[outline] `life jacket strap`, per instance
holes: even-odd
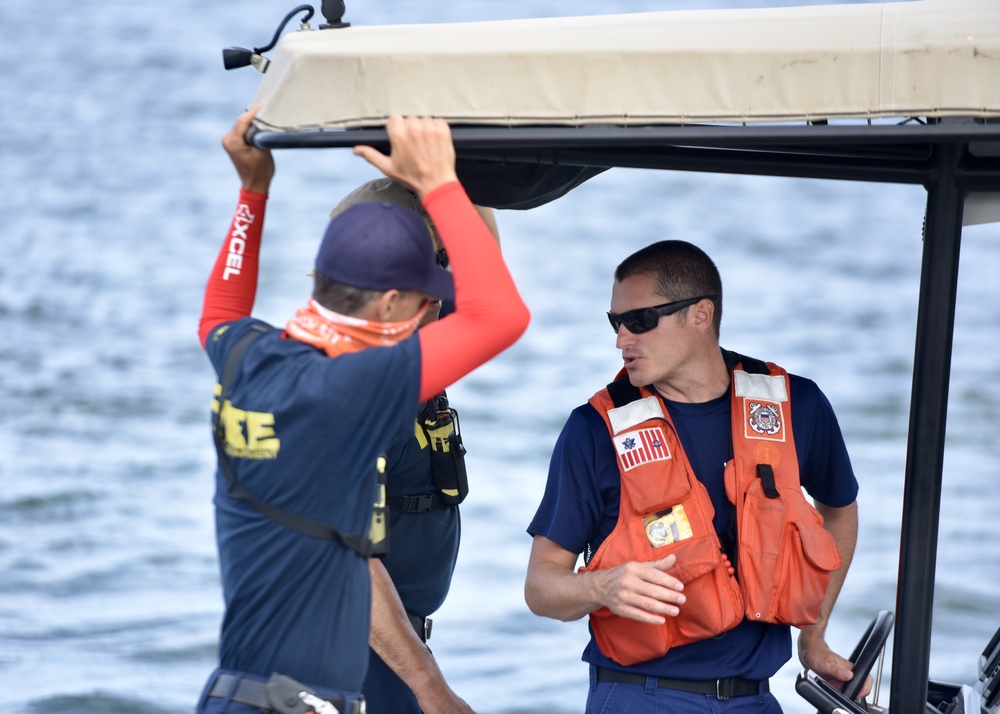
[[[779,493],[776,486],[775,476],[771,464],[756,464],[757,477],[761,480],[763,489],[766,496],[771,499],[776,499],[780,497]]]
[[[731,373],[739,364],[744,371],[753,374],[771,374],[765,361],[759,359],[742,355],[736,352],[720,348],[728,371]],[[641,397],[640,389],[632,385],[627,375],[624,374],[606,386],[615,407],[620,407],[637,400]],[[650,391],[656,391],[649,387]]]
[[[765,361],[756,358],[750,357],[725,349],[721,349],[722,354],[728,370],[731,373],[738,365],[742,366],[743,371],[752,374],[770,374],[770,371]]]
[[[641,393],[638,387],[632,385],[627,375],[623,375],[607,386],[608,393],[616,407],[620,407],[637,400],[641,398]]]

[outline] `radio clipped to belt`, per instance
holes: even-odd
[[[443,392],[426,403],[418,418],[418,422],[429,444],[433,479],[441,505],[451,506],[460,504],[468,494],[468,482],[465,461],[466,450],[462,443],[457,412],[450,407],[446,394]]]

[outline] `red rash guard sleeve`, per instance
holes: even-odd
[[[224,242],[207,283],[198,332],[201,345],[205,346],[209,334],[220,324],[249,316],[254,303],[258,276],[259,252],[266,205],[267,195],[241,189],[238,204]]]
[[[455,285],[455,312],[419,330],[422,358],[420,400],[427,400],[513,344],[527,328],[530,315],[503,260],[498,244],[472,204],[458,181],[440,186],[425,196],[422,201],[445,246],[453,272]]]

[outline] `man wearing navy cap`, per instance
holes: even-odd
[[[330,700],[340,712],[357,711],[367,665],[371,594],[367,559],[380,535],[372,505],[383,496],[377,478],[386,448],[411,434],[417,406],[513,343],[527,326],[528,314],[488,229],[456,180],[449,128],[442,120],[392,117],[387,126],[391,147],[389,157],[366,146],[354,151],[417,195],[436,226],[450,257],[454,277],[439,267],[426,221],[412,211],[390,203],[354,206],[330,221],[316,257],[313,296],[281,330],[251,318],[265,201],[274,166],[270,153],[244,143],[255,111],[242,115],[222,141],[243,183],[238,208],[207,285],[199,335],[219,378],[214,406],[219,463],[215,501],[218,545],[226,609],[222,626],[219,667],[209,679],[198,705],[199,712],[326,711]],[[455,297],[455,313],[417,332],[425,312],[435,299]]]

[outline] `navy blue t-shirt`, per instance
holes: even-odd
[[[387,458],[387,496],[389,500],[389,553],[383,557],[383,562],[404,607],[408,612],[424,617],[431,615],[439,608],[448,593],[458,554],[460,531],[459,506],[413,513],[403,513],[392,506],[392,499],[402,496],[431,495],[435,493],[429,445],[423,435],[417,436],[415,419],[409,437],[389,451]],[[370,663],[363,690],[370,711],[419,712],[420,708],[413,692],[372,649]]]
[[[331,357],[308,345],[283,337],[275,328],[256,340],[246,351],[229,393],[234,407],[226,440],[243,450],[243,457],[230,459],[240,482],[252,495],[298,515],[327,524],[343,532],[368,534],[376,495],[376,460],[392,445],[411,435],[419,397],[421,358],[417,335],[395,346]],[[367,665],[370,612],[370,583],[367,560],[338,542],[305,535],[271,520],[229,494],[223,475],[217,471],[216,528],[226,610],[220,640],[220,667],[267,676],[277,671],[308,685],[360,692]],[[216,328],[205,346],[217,373],[221,373],[231,348],[255,321],[245,318]]]
[[[448,593],[458,556],[461,528],[459,506],[417,513],[404,513],[389,507],[390,549],[383,561],[406,610],[426,618],[440,608]],[[430,447],[420,429],[414,414],[414,430],[409,438],[390,449],[387,458],[387,497],[391,499],[403,496],[433,495],[437,492],[433,478]],[[443,300],[438,318],[443,318],[455,311],[454,301]]]
[[[588,546],[594,553],[618,522],[621,485],[616,453],[603,419],[594,407],[586,403],[572,412],[554,448],[545,493],[527,533],[546,537],[571,553],[583,553]],[[584,661],[604,667],[654,676],[702,680],[736,676],[763,680],[775,674],[791,655],[790,627],[746,621],[715,638],[673,648],[661,658],[625,667],[602,654],[592,636],[583,653]],[[790,374],[792,426],[803,487],[815,500],[832,507],[844,507],[855,501],[858,487],[838,422],[828,400],[813,381]],[[731,454],[731,395],[727,393],[712,401],[694,404],[663,400],[678,432],[682,446],[699,480],[706,486],[716,511],[715,524],[719,533],[726,529],[731,512],[724,488],[723,469]]]
[[[460,519],[458,506],[415,513],[403,513],[389,506],[389,551],[383,561],[404,606],[409,612],[425,617],[429,616],[441,606],[448,592],[458,555],[460,532]],[[402,496],[431,495],[435,494],[429,445],[422,435],[418,438],[412,430],[409,438],[389,450],[387,458],[387,497],[391,499]],[[415,418],[412,423],[413,429],[417,428]]]
[[[392,506],[393,499],[403,496],[434,495],[437,491],[434,483],[430,446],[417,422],[418,413],[414,412],[413,428],[407,438],[391,447],[387,454],[386,493],[389,500],[389,551],[382,560],[404,607],[409,612],[426,618],[440,607],[448,593],[457,559],[460,539],[460,516],[458,506],[406,514]],[[363,689],[370,711],[419,712],[419,704],[409,688],[373,650],[370,654],[370,665]],[[440,318],[454,311],[454,304],[450,301],[443,301]]]

